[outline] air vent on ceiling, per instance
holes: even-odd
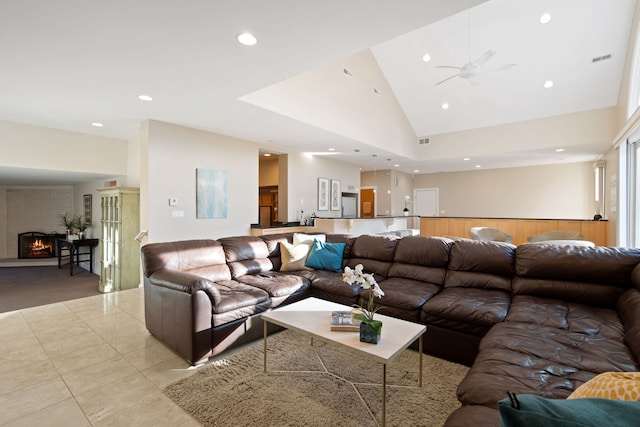
[[[606,54],[608,55],[599,56],[601,57],[596,57],[592,58],[592,61],[593,63],[603,61],[611,58],[611,54]]]
[[[349,77],[353,77],[352,73],[349,69],[345,68],[343,68],[343,73]]]
[[[419,144],[422,145],[430,144],[430,139],[429,137],[425,137],[423,138],[419,138]]]

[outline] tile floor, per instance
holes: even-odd
[[[161,388],[196,371],[151,336],[144,327],[144,300],[142,287],[120,292],[90,297],[0,314],[0,426],[124,426],[200,426],[197,422],[161,393]]]

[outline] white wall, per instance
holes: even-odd
[[[0,142],[2,142],[2,156],[0,156],[0,166],[22,167],[24,168],[46,170],[59,170],[111,175],[127,175],[128,141],[110,138],[33,126],[4,121],[0,121]]]
[[[258,222],[258,145],[234,138],[155,121],[149,120],[142,123],[141,136],[141,186],[141,228],[148,230],[148,242],[180,240],[198,238],[216,238],[235,235],[249,235],[250,224]],[[228,172],[227,203],[227,218],[196,219],[196,172],[197,168],[224,170]],[[184,211],[184,218],[172,218],[172,211]],[[169,206],[168,201],[172,196],[178,199],[178,206]]]
[[[336,218],[341,216],[341,211],[333,211],[329,210],[323,211],[318,211],[318,178],[336,179],[341,181],[341,192],[356,192],[360,185],[360,172],[359,167],[346,163],[333,160],[327,157],[306,155],[302,153],[288,153],[288,201],[286,209],[288,222],[300,221],[300,210],[304,210],[305,217],[315,212],[318,217]]]
[[[18,258],[18,234],[31,231],[49,233],[58,232],[64,234],[65,230],[61,223],[61,217],[66,213],[73,214],[73,190],[72,186],[48,187],[7,187],[5,192],[6,198],[6,222],[4,240],[6,258]]]
[[[546,219],[592,219],[594,214],[594,184],[593,162],[582,163],[487,170],[464,172],[414,175],[414,188],[439,188],[439,198],[440,216],[461,217],[529,218]]]

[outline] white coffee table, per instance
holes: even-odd
[[[264,372],[267,372],[267,324],[271,323],[309,335],[312,340],[316,338],[340,345],[349,350],[365,354],[381,362],[383,367],[382,378],[382,416],[381,425],[386,426],[386,368],[399,354],[419,338],[419,372],[418,387],[422,387],[422,367],[423,335],[426,330],[426,326],[387,316],[376,314],[376,320],[381,320],[383,324],[381,341],[377,344],[372,344],[360,342],[358,332],[331,331],[329,321],[331,311],[340,311],[351,310],[351,307],[312,297],[262,314],[262,318],[264,322]]]

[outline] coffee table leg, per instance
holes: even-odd
[[[264,335],[263,344],[264,355],[263,368],[263,372],[266,373],[267,371],[267,323],[268,322],[263,319],[263,331]]]
[[[422,387],[423,367],[423,338],[424,334],[420,336],[419,341],[419,382],[418,380],[420,389]]]
[[[387,392],[386,385],[386,370],[387,366],[386,363],[383,363],[383,368],[382,389],[382,421],[381,423],[382,427],[386,427],[386,405],[387,395],[386,390]]]

